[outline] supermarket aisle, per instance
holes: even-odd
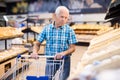
[[[76,66],[80,60],[85,51],[87,50],[88,46],[76,46],[76,49],[74,53],[72,54],[71,59],[71,70],[70,75],[72,75],[72,71],[76,68]],[[5,45],[4,43],[4,39],[3,41],[0,41],[1,49],[3,49]],[[11,40],[6,41],[8,42],[7,46],[9,50],[9,48],[11,43]]]
[[[76,68],[76,66],[80,60],[85,51],[87,50],[88,46],[76,46],[76,50],[73,54],[71,58],[71,70],[70,75],[72,75],[72,71]]]

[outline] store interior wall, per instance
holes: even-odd
[[[73,17],[71,18],[72,20],[71,20],[72,22],[85,22],[86,21],[87,22],[88,21],[89,22],[89,21],[93,21],[93,22],[101,21],[102,22],[102,21],[107,21],[104,19],[105,18],[106,13],[94,13],[94,14],[71,14],[70,16]],[[42,18],[51,18],[52,15],[51,13],[49,14],[49,13],[47,13],[43,15],[43,14],[40,13],[34,14],[34,15],[39,15],[39,18],[43,19]],[[27,14],[24,14],[24,15],[7,15],[9,19],[11,18],[15,19],[17,16],[22,16],[24,17],[27,16]],[[33,14],[32,14],[33,15]],[[12,17],[11,17],[12,16]]]
[[[73,14],[72,17],[72,21],[75,22],[81,22],[84,21],[82,22],[87,21],[105,21],[105,18],[104,20],[106,13],[95,13],[93,14]]]

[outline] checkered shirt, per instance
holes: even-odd
[[[37,39],[41,44],[45,39],[46,41],[46,43],[45,54],[49,56],[53,56],[57,53],[65,51],[68,49],[70,44],[75,44],[77,42],[75,34],[73,30],[74,29],[71,29],[69,25],[65,25],[60,27],[61,28],[54,28],[56,27],[52,24],[48,24],[50,25],[45,26],[41,33],[38,35]]]

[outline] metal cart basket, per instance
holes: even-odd
[[[30,58],[30,56],[28,55],[21,55],[16,58],[16,62],[14,66],[3,75],[3,76],[0,80],[62,80],[62,75],[64,63],[64,59],[58,60],[54,60],[54,56],[39,56],[39,58],[37,59]]]

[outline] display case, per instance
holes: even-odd
[[[1,69],[0,74],[0,79],[4,73],[8,71],[7,70],[11,68],[15,63],[16,57],[18,54],[28,54],[28,49],[23,46],[25,45],[19,46],[21,45],[17,46],[13,46],[11,43],[11,46],[9,48],[5,47],[5,49],[0,50],[0,71]],[[23,35],[23,33],[15,28],[11,27],[0,27],[0,40],[5,40],[5,44],[0,45],[1,46],[5,45],[8,46],[7,41],[7,40],[11,39],[11,40],[18,37],[22,37]]]
[[[93,77],[94,75],[95,77],[94,72],[97,76],[97,74],[105,70],[115,70],[120,69],[120,63],[119,65],[120,59],[120,44],[119,46],[120,40],[120,32],[119,34],[120,29],[114,29],[116,30],[112,30],[106,33],[96,37],[95,38],[91,40],[90,45],[87,50],[84,54],[81,59],[78,63],[78,64],[75,69],[72,74],[74,75],[70,76],[68,80],[74,80],[76,78],[79,80],[81,76],[83,77],[82,75],[92,76],[90,75],[91,73]]]
[[[100,24],[99,24],[91,23],[93,24],[89,23],[83,24],[78,23],[72,26],[72,27],[74,30],[76,34],[76,36],[79,42],[86,42],[90,43],[91,40],[96,37],[100,35],[110,31],[114,29],[108,25]]]

